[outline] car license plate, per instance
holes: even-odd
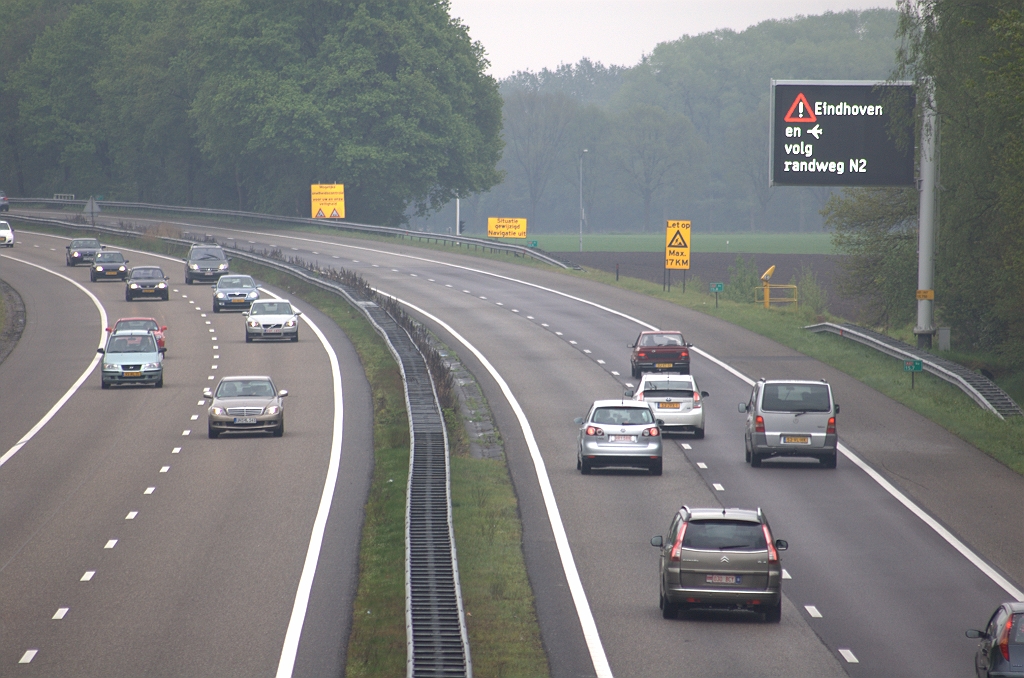
[[[661,369],[668,369],[673,368],[674,364],[670,362],[671,363],[656,363],[655,367]]]
[[[726,575],[706,574],[706,583],[711,584],[737,584],[741,583],[741,576],[733,575]]]
[[[680,403],[674,402],[658,402],[658,409],[680,409]]]
[[[805,436],[783,436],[783,444],[807,444],[810,442],[809,437]]]
[[[232,303],[244,303],[245,299],[235,298],[237,299],[231,299]]]
[[[114,276],[118,275],[118,272],[116,271],[108,271],[107,270],[106,275],[110,276]]]
[[[266,333],[281,333],[283,329],[279,328],[270,328],[265,330]]]
[[[256,424],[258,420],[254,417],[235,417],[233,423],[238,424]]]
[[[630,435],[609,435],[609,442],[635,442],[635,437]]]
[[[141,372],[137,371],[125,371],[122,376],[129,377],[140,377],[142,376]]]
[[[156,291],[153,289],[142,289],[143,293],[153,293]]]

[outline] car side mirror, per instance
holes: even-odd
[[[167,281],[169,281],[169,277],[168,276],[164,276],[163,280],[166,282]]]
[[[106,327],[105,330],[108,333],[112,332],[114,330],[110,327]]]
[[[663,538],[661,535],[657,535],[652,537],[650,541],[651,545],[657,547],[663,547]]]
[[[128,260],[124,260],[124,262],[122,263],[127,264],[131,262]]]
[[[744,403],[739,403],[738,408],[738,412],[743,413],[749,412],[748,411],[748,405]]]
[[[249,315],[249,311],[246,310],[242,312],[243,317],[244,316],[248,316]]]
[[[775,542],[776,549],[780,551],[784,551],[788,549],[788,541],[781,539],[777,539]]]
[[[166,347],[163,347],[158,349],[158,352],[162,355],[166,353]]]
[[[212,399],[213,397],[212,391],[208,388],[207,388],[205,389],[204,389],[202,394],[205,400],[206,399]]]
[[[97,353],[100,354],[105,354],[105,352],[104,348],[101,347],[97,349]]]
[[[965,632],[965,636],[968,638],[977,639],[988,639],[988,634],[982,631],[974,629],[970,629]]]
[[[278,397],[284,397],[288,396],[289,392],[283,389],[278,392]]]
[[[656,422],[659,427],[661,427],[665,426],[665,422],[661,419],[656,419]]]
[[[211,285],[210,287],[215,290],[217,289],[217,285]]]
[[[101,249],[106,249],[106,246],[105,245],[101,245]]]
[[[162,333],[167,331],[167,326],[163,326],[160,328]]]
[[[578,417],[574,419],[574,423],[578,425],[582,425],[584,422],[584,418],[582,417]]]
[[[701,391],[700,393],[702,398],[706,398],[709,397],[709,393],[706,391]]]
[[[631,390],[625,390],[623,394],[624,397],[631,398],[634,396],[634,391],[630,389]]]
[[[835,405],[835,414],[838,414],[840,410],[840,407],[838,403],[836,404]]]

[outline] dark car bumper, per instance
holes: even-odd
[[[148,385],[155,384],[162,379],[162,371],[156,372],[149,371],[145,372],[141,372],[139,376],[126,376],[120,372],[102,372],[102,383],[110,385]]]
[[[635,363],[635,369],[642,373],[658,373],[660,372],[667,373],[690,374],[690,365],[689,361],[662,362],[650,361],[639,361]],[[665,365],[672,365],[667,367]]]
[[[811,457],[818,458],[834,456],[837,452],[837,434],[826,434],[823,446],[799,445],[768,445],[767,435],[762,433],[756,433],[752,441],[752,452],[762,458],[779,457]]]
[[[185,274],[186,280],[197,281],[216,281],[224,275],[228,274],[229,270],[211,269],[203,269],[195,270],[187,269]]]

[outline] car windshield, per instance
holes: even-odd
[[[653,423],[653,416],[649,408],[645,407],[641,408],[637,407],[600,407],[596,409],[592,418],[592,422],[597,424],[612,425],[636,425]]]
[[[100,245],[99,241],[95,239],[80,239],[71,241],[71,248],[92,248],[99,249]]]
[[[141,269],[133,269],[130,277],[133,279],[163,279],[164,277],[162,270],[158,268],[145,268]]]
[[[159,327],[155,320],[147,320],[141,319],[139,320],[119,320],[115,326],[115,331],[122,330],[145,330],[149,331],[158,330]]]
[[[694,390],[692,382],[683,380],[674,381],[670,380],[650,380],[643,383],[640,390],[645,394],[645,397],[679,397],[683,398],[692,397]]]
[[[97,254],[95,262],[100,263],[123,263],[124,259],[122,254],[118,252],[103,252]]]
[[[236,277],[227,276],[220,278],[217,284],[219,288],[244,289],[255,289],[255,284],[252,278],[246,277]]]
[[[195,260],[222,260],[226,258],[222,249],[218,248],[204,248],[202,249],[193,249],[190,255],[190,259]]]
[[[703,550],[728,550],[751,551],[767,550],[765,535],[760,523],[730,520],[693,520],[687,524],[682,544],[683,548]]]
[[[7,222],[0,222],[0,231],[6,231],[4,232],[10,231],[12,230],[10,226]]]
[[[764,394],[762,398],[762,409],[766,411],[789,412],[828,412],[831,408],[828,385],[822,384],[803,384],[769,383],[764,386]]]
[[[267,398],[275,396],[275,390],[272,383],[268,380],[264,379],[254,379],[252,380],[238,380],[222,381],[215,394],[217,398],[252,397],[257,397]]]
[[[641,336],[640,346],[648,347],[671,346],[683,346],[683,340],[682,335],[678,333],[650,333]]]
[[[280,302],[278,303],[273,303],[253,304],[250,311],[250,315],[292,315],[292,310],[290,304],[286,302]]]
[[[106,353],[153,353],[157,352],[155,340],[151,334],[144,335],[114,336],[109,341]]]

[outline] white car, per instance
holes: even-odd
[[[668,374],[655,374],[644,374],[635,392],[627,391],[627,396],[632,395],[634,400],[646,402],[654,412],[656,417],[664,422],[662,428],[666,431],[685,431],[694,433],[696,438],[705,438],[705,416],[702,400],[709,396],[708,392],[699,390],[694,377],[690,375]]]
[[[7,221],[0,221],[0,244],[10,248],[14,246],[15,242],[15,237],[13,229]]]
[[[242,311],[245,318],[245,333],[246,343],[258,338],[273,339],[289,339],[294,342],[298,340],[298,317],[302,313],[293,307],[288,300],[280,299],[276,300],[257,300],[252,303],[248,311]]]

